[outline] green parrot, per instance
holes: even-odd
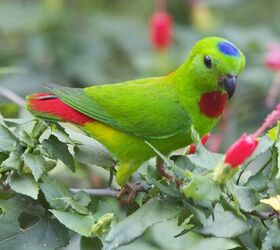
[[[26,97],[27,107],[32,114],[44,120],[54,122],[68,122],[76,125],[89,135],[103,144],[112,154],[118,165],[116,176],[118,183],[122,186],[127,183],[131,175],[139,168],[142,163],[155,156],[155,152],[148,143],[161,152],[165,154],[188,145],[192,143],[191,134],[191,125],[202,136],[206,134],[215,126],[223,112],[226,102],[233,94],[235,90],[237,77],[245,65],[245,58],[242,52],[230,42],[224,39],[216,37],[210,37],[200,40],[195,44],[185,62],[176,70],[168,75],[143,79],[127,81],[119,83],[99,85],[83,88],[72,88],[52,85],[48,87],[49,93],[37,93]]]

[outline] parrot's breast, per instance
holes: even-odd
[[[219,91],[214,91],[212,92],[207,92],[202,95],[199,102],[199,106],[200,112],[210,118],[217,118],[223,113],[225,105],[228,99],[228,95]]]

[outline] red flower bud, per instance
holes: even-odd
[[[171,44],[172,40],[172,19],[170,15],[167,12],[163,11],[158,11],[153,14],[151,18],[150,29],[150,35],[151,41],[153,45],[156,49],[164,49],[168,47]]]
[[[268,44],[268,48],[269,52],[266,54],[265,61],[266,67],[271,70],[280,70],[280,45],[277,43],[270,43]]]
[[[258,144],[258,142],[255,136],[254,135],[250,135],[248,136],[245,132],[235,143],[231,145],[229,149],[227,150],[224,162],[230,164],[232,168],[235,168],[241,164],[249,157],[250,157],[256,148]]]
[[[194,154],[196,151],[196,146],[195,144],[191,144],[189,147],[188,154]],[[204,146],[206,144],[210,136],[210,133],[207,134],[201,138],[201,142]]]

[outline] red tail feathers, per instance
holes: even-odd
[[[46,119],[51,119],[58,120],[64,122],[69,122],[81,126],[83,126],[85,123],[94,121],[95,120],[77,111],[64,103],[59,99],[52,95],[47,93],[37,93],[27,97],[27,106],[30,111],[35,115],[39,116],[42,118],[46,117]]]

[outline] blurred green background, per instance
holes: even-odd
[[[233,42],[245,53],[247,60],[245,71],[239,77],[237,91],[228,108],[224,118],[214,132],[220,135],[219,150],[222,151],[244,132],[250,133],[257,129],[265,117],[271,110],[265,106],[265,100],[274,77],[275,73],[266,68],[264,60],[267,50],[267,44],[272,41],[280,42],[280,0],[171,0],[167,1],[166,11],[173,17],[173,41],[170,47],[164,51],[155,51],[150,40],[150,19],[156,9],[154,1],[136,0],[0,0],[0,111],[5,117],[26,116],[26,112],[1,95],[9,90],[9,95],[14,93],[21,97],[34,92],[43,91],[43,84],[53,82],[74,87],[81,87],[93,84],[109,83],[166,74],[178,67],[185,59],[193,44],[202,37],[215,35],[223,37]],[[134,243],[133,249],[173,249],[180,249],[180,246],[192,246],[192,249],[204,249],[195,247],[198,241],[194,236],[174,240],[173,236],[180,232],[175,221],[159,226],[152,227],[145,235]],[[78,249],[78,239],[72,242],[72,249]],[[22,100],[11,96],[15,102],[22,105]],[[72,175],[65,180],[73,185]],[[132,245],[122,248],[131,249]],[[82,184],[81,179],[76,186]],[[207,241],[202,242],[207,245]]]

